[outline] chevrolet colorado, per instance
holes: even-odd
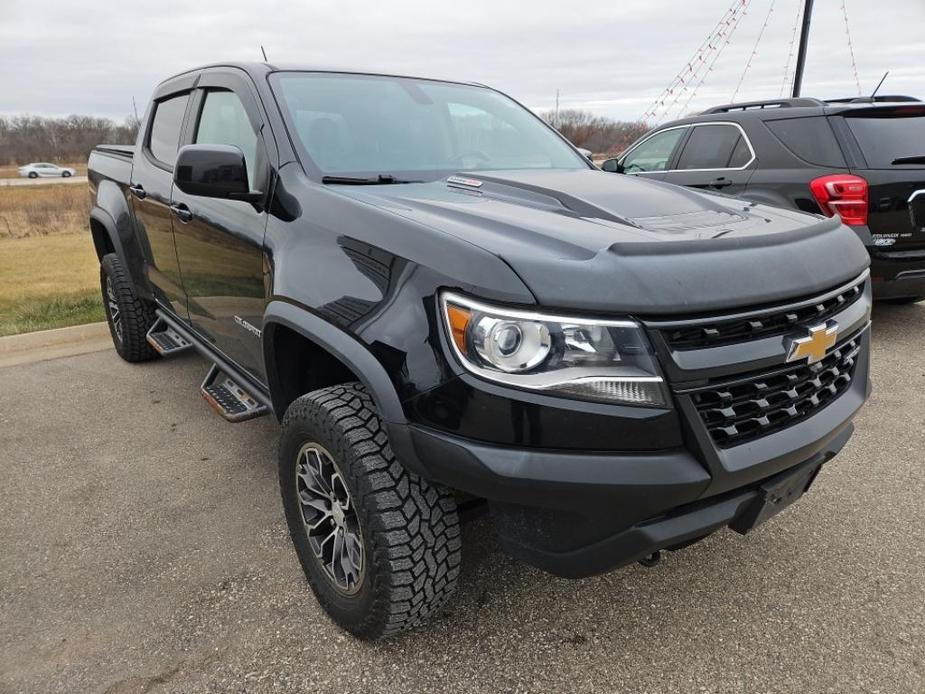
[[[278,457],[281,497],[292,541],[311,588],[334,621],[360,638],[381,638],[424,621],[442,607],[456,588],[461,559],[460,510],[487,506],[505,552],[559,576],[584,577],[682,548],[726,526],[744,534],[800,497],[853,432],[852,419],[867,397],[871,298],[867,252],[855,233],[831,219],[598,170],[568,142],[517,102],[485,86],[387,75],[278,68],[268,64],[227,64],[197,68],[158,85],[135,147],[98,146],[89,157],[90,230],[101,265],[101,289],[116,351],[134,363],[195,348],[212,364],[200,390],[214,410],[234,423],[272,412],[282,423]]]

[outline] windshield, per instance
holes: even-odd
[[[906,108],[874,110],[855,115],[850,113],[846,114],[845,120],[859,144],[870,167],[876,169],[894,168],[893,162],[904,157],[917,157],[925,155],[925,107]]]
[[[419,180],[437,178],[456,171],[516,169],[588,169],[587,162],[529,111],[503,95],[487,88],[407,78],[329,73],[283,72],[272,75],[271,83],[284,112],[288,128],[301,152],[325,175],[372,177],[383,175]]]

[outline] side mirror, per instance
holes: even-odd
[[[174,170],[174,182],[181,191],[190,195],[238,200],[249,202],[256,202],[262,199],[264,194],[250,190],[248,181],[246,161],[243,153],[237,146],[210,144],[195,144],[182,147],[178,153]]]
[[[593,155],[592,151],[584,148],[577,148],[580,153],[589,160],[593,160]]]
[[[602,170],[607,172],[620,173],[624,173],[624,168],[617,158],[613,158],[604,161],[601,166]]]

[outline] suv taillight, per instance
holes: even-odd
[[[845,225],[866,225],[868,221],[868,184],[866,180],[856,175],[842,174],[835,174],[816,178],[810,182],[810,188],[813,195],[824,214],[831,217],[838,214]]]

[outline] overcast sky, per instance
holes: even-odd
[[[196,65],[225,60],[258,60],[262,43],[271,62],[368,69],[483,82],[497,87],[537,110],[552,108],[559,88],[562,108],[579,107],[622,119],[637,119],[671,81],[730,6],[733,0],[531,0],[474,0],[447,2],[436,0],[324,0],[273,2],[152,0],[148,2],[49,0],[0,0],[0,114],[92,114],[121,119],[131,112],[134,95],[142,112],[155,84],[165,77]],[[869,93],[887,69],[891,72],[883,91],[925,96],[925,0],[846,0],[861,89]],[[841,8],[843,0],[816,0],[803,94],[826,98],[857,94]],[[780,92],[798,5],[803,0],[774,0],[774,12],[737,100],[776,97]],[[748,12],[687,111],[730,100],[773,0],[748,0]]]

